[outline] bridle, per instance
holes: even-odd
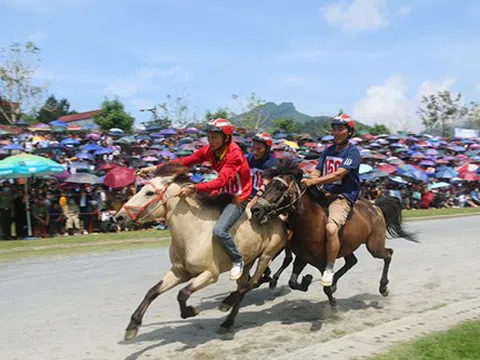
[[[173,181],[173,179],[167,182],[161,189],[159,188],[151,181],[146,182],[145,185],[151,185],[157,194],[145,204],[141,206],[129,205],[123,205],[123,208],[129,216],[134,222],[142,215],[149,206],[159,201],[160,199],[161,204],[164,205],[167,203],[168,199],[165,195],[167,190],[169,186]]]
[[[288,182],[279,176],[276,176],[272,178],[271,182],[262,195],[258,200],[258,204],[266,206],[268,209],[272,209],[269,214],[271,215],[275,215],[280,213],[284,210],[295,207],[305,193],[307,189],[306,187],[302,190],[295,179],[289,184]],[[278,182],[285,186],[286,190],[274,204],[272,204],[268,201],[263,198],[273,187],[271,186],[274,182]],[[286,205],[279,207],[286,197],[290,194],[293,186],[294,188],[294,195],[289,203]]]

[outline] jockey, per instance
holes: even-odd
[[[208,161],[214,170],[218,172],[218,178],[204,183],[192,184],[182,187],[177,196],[184,198],[198,192],[208,192],[212,194],[227,193],[236,195],[241,205],[232,203],[226,206],[220,215],[213,229],[213,237],[220,241],[233,263],[230,273],[230,280],[237,280],[243,274],[243,260],[229,231],[244,212],[246,203],[250,196],[252,189],[252,181],[247,161],[241,149],[233,140],[233,126],[228,120],[220,118],[207,123],[208,144],[189,156],[172,161],[171,163],[177,163],[183,166],[190,166]],[[155,167],[147,168],[147,172],[154,171]]]
[[[354,122],[347,114],[340,114],[335,117],[331,123],[334,140],[334,144],[330,146],[324,151],[317,167],[310,178],[306,178],[302,179],[302,183],[306,186],[324,185],[323,188],[329,194],[329,213],[326,227],[327,243],[327,263],[320,282],[322,286],[331,286],[333,282],[334,268],[334,264],[340,249],[340,242],[338,234],[339,230],[346,222],[349,214],[359,196],[360,190],[359,170],[360,162],[360,153],[358,149],[348,141],[353,136],[354,128]]]
[[[253,188],[250,201],[247,206],[250,207],[256,204],[256,200],[263,194],[263,171],[274,166],[276,162],[276,158],[271,154],[270,150],[273,143],[271,136],[266,133],[257,133],[252,139],[252,152],[246,156],[251,172],[253,184]]]

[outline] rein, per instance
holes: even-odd
[[[276,181],[279,182],[287,188],[284,193],[273,205],[277,207],[281,204],[291,189],[294,184],[295,188],[295,193],[296,197],[290,201],[287,205],[274,209],[272,212],[276,214],[282,211],[291,207],[294,207],[304,194],[307,190],[306,186],[302,191],[300,188],[296,180],[295,180],[289,184],[286,180],[278,176],[272,177],[272,183]],[[266,194],[272,187],[268,187],[264,194]],[[263,200],[266,202],[268,201]]]
[[[138,217],[140,217],[150,205],[159,201],[160,199],[161,204],[164,206],[169,199],[165,195],[169,185],[174,181],[168,181],[162,189],[158,188],[153,182],[149,181],[144,185],[151,185],[157,194],[145,204],[143,206],[127,205],[123,205],[123,207],[132,220],[136,221]]]

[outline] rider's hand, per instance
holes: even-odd
[[[258,199],[259,198],[255,196],[255,197],[252,198],[248,203],[246,207],[248,209],[249,209],[254,206],[255,206],[256,203]]]
[[[136,171],[136,175],[141,177],[145,177],[147,176],[156,170],[157,167],[155,166],[150,166],[152,167],[148,167],[142,168]]]
[[[176,195],[176,196],[181,198],[185,198],[190,196],[196,192],[196,187],[193,185],[185,185],[187,186],[183,186],[180,190]]]
[[[316,180],[317,179],[309,177],[311,178],[303,178],[301,181],[301,182],[304,186],[308,187],[312,186],[316,184]]]

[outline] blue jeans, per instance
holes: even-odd
[[[233,226],[237,220],[241,217],[245,209],[245,203],[240,207],[232,203],[226,206],[221,214],[218,219],[213,229],[213,235],[216,240],[220,240],[222,245],[229,256],[233,262],[241,262],[243,259],[237,248],[229,231]]]

